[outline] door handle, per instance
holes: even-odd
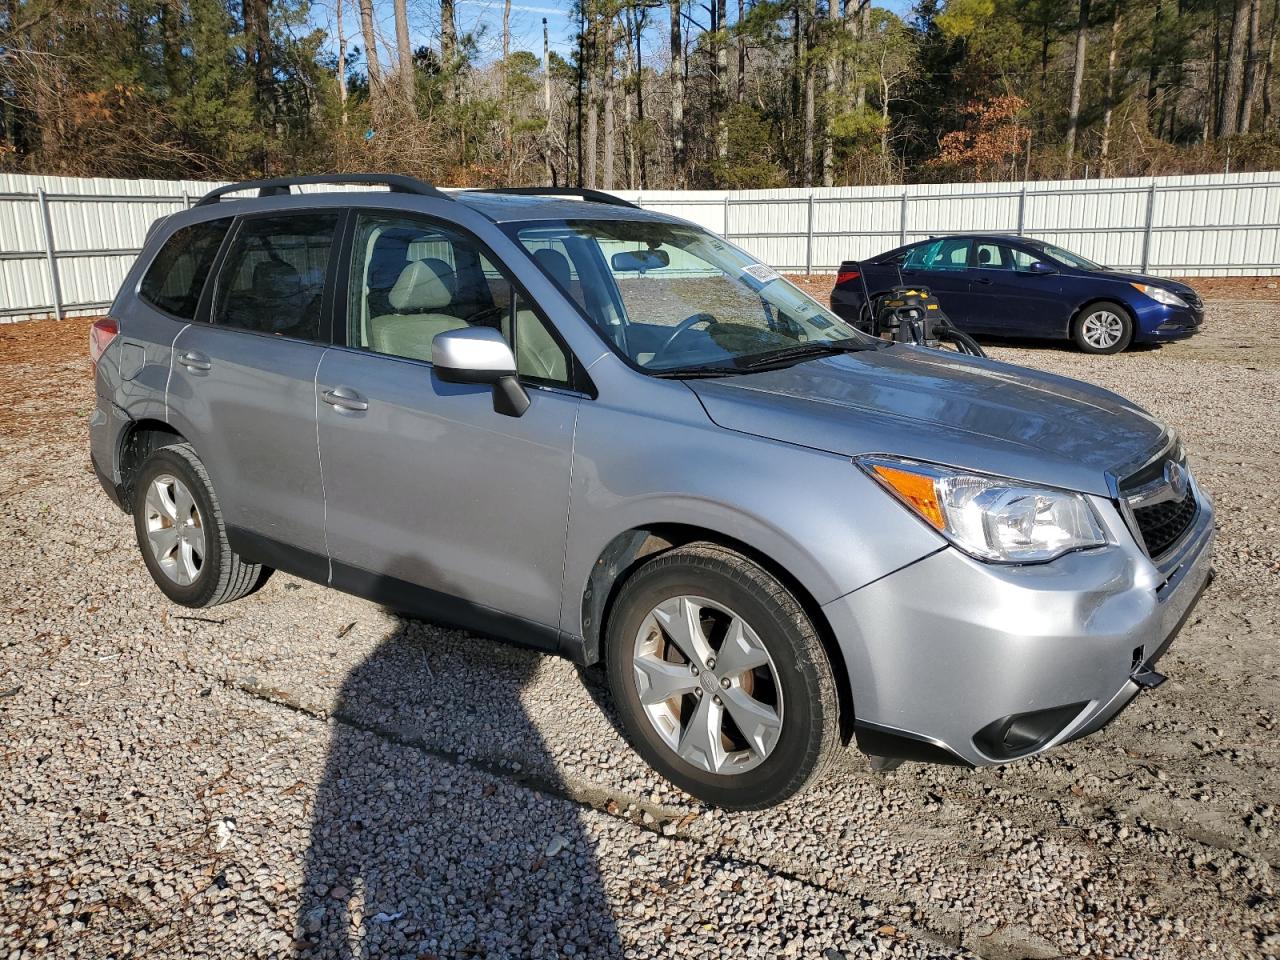
[[[975,278],[974,282],[978,284],[988,285],[992,284],[992,280],[988,278]]]
[[[208,357],[200,353],[192,351],[188,351],[179,355],[178,360],[179,364],[192,371],[207,371],[211,369],[211,364]]]
[[[368,409],[368,404],[354,389],[343,386],[339,386],[332,389],[325,390],[320,394],[323,401],[339,410],[354,411],[364,411]]]

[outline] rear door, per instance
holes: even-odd
[[[1062,277],[1058,274],[1033,274],[1026,270],[1037,258],[1027,251],[1008,243],[996,241],[978,241],[974,249],[975,265],[971,273],[970,297],[975,314],[983,318],[983,328],[995,333],[1016,336],[1048,337],[1061,335],[1067,309],[1062,297]]]
[[[455,226],[418,215],[366,211],[354,216],[344,321],[337,336],[346,340],[326,355],[319,370],[319,438],[326,494],[328,543],[335,585],[387,603],[484,631],[505,633],[545,647],[556,643],[568,512],[569,472],[577,410],[584,396],[575,390],[575,361],[545,320],[476,238]],[[514,344],[520,378],[530,393],[531,406],[520,418],[496,413],[490,386],[444,382],[432,373],[431,340],[442,331],[492,325]]]
[[[176,337],[168,398],[174,424],[189,438],[210,474],[235,549],[254,558],[296,569],[301,573],[325,578],[324,507],[317,448],[315,376],[330,338],[326,294],[332,283],[333,253],[340,213],[332,211],[289,211],[240,218],[225,251],[206,306],[207,322],[191,323]]]

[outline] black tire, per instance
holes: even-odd
[[[669,551],[646,562],[624,583],[611,609],[606,638],[606,670],[612,697],[630,742],[654,769],[684,791],[709,804],[730,809],[759,809],[776,805],[819,781],[826,774],[840,747],[838,694],[832,669],[813,624],[791,593],[771,574],[734,551],[709,543],[695,543]],[[633,670],[636,639],[643,622],[660,602],[684,595],[699,597],[727,607],[750,625],[773,660],[782,703],[781,728],[775,745],[754,768],[734,773],[715,773],[686,761],[662,739],[644,711]]]
[[[205,468],[189,443],[179,443],[160,448],[150,455],[140,468],[132,487],[132,508],[138,545],[149,572],[159,588],[173,602],[192,608],[209,607],[239,599],[259,588],[272,572],[270,568],[246,561],[232,551],[228,543],[220,507]],[[146,497],[153,481],[164,474],[176,477],[189,491],[198,511],[204,534],[204,555],[197,574],[190,584],[180,584],[162,570],[148,540]]]
[[[1081,351],[1092,354],[1105,355],[1115,354],[1127,349],[1132,340],[1134,331],[1132,318],[1123,306],[1114,302],[1103,301],[1087,305],[1072,322],[1071,335],[1074,342]],[[1086,332],[1087,326],[1096,321],[1106,313],[1119,320],[1121,331],[1120,337],[1113,342],[1103,345],[1092,342]]]

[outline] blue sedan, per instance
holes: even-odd
[[[918,284],[929,288],[956,326],[970,334],[1070,339],[1084,352],[1107,354],[1120,352],[1133,343],[1160,343],[1194,336],[1203,321],[1203,302],[1190,286],[1167,278],[1122,272],[1104,267],[1052,244],[1014,235],[965,234],[934,238],[900,247],[866,261],[844,261],[831,297],[832,311],[855,324],[861,318],[866,292],[874,297],[896,286]]]

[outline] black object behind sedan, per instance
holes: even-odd
[[[844,261],[831,296],[832,311],[854,323],[861,319],[866,291],[873,297],[903,283],[927,286],[956,326],[970,334],[1072,339],[1081,350],[1093,353],[1117,353],[1134,342],[1149,343],[1183,339],[1197,332],[1203,320],[1203,303],[1191,286],[1170,279],[1111,270],[1052,244],[1014,235],[966,234],[933,238],[899,247],[866,261]]]

